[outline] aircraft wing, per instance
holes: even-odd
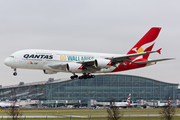
[[[144,55],[157,52],[160,54],[160,50],[162,49],[160,49],[156,51],[150,51],[138,53],[125,55],[123,56],[118,57],[106,58],[107,59],[111,60],[116,63],[122,63],[126,61],[132,62],[130,58]]]
[[[100,70],[100,68],[96,68],[94,65],[94,60],[85,60],[87,61],[82,61],[76,62],[74,63],[81,65],[79,66],[83,65],[85,68],[87,72],[92,72],[93,73],[99,70]],[[60,70],[66,70],[67,66],[70,62],[66,62],[62,63],[57,63],[48,65],[50,68]]]
[[[156,51],[150,51],[138,53],[125,55],[124,56],[116,57],[108,57],[110,58],[105,57],[103,58],[110,60],[116,64],[119,63],[125,64],[123,62],[127,61],[132,62],[132,60],[130,58],[144,55],[157,52],[160,54],[160,50],[162,49],[160,49]],[[95,72],[101,69],[102,68],[95,67],[95,60],[87,60],[83,61],[79,61],[75,63],[78,64],[83,65],[83,66],[87,71],[91,72]],[[62,63],[57,63],[49,65],[48,66],[54,69],[62,70],[66,70],[66,68],[69,63],[70,62],[66,62]],[[156,60],[144,61],[135,62],[135,63],[142,64],[153,62],[168,60],[172,59],[173,58],[168,58],[166,59],[160,59]]]
[[[81,64],[88,70],[86,71],[93,72],[93,73],[99,70],[101,69],[99,68],[97,68],[93,65],[95,64],[95,60],[87,60],[78,62],[76,62]]]
[[[66,65],[68,64],[64,63],[55,63],[57,64],[47,65],[50,67],[54,69],[65,70],[66,70]]]
[[[85,66],[93,66],[94,64],[94,60],[86,60],[84,61],[76,62],[82,64]]]
[[[175,58],[166,58],[164,59],[158,59],[154,60],[142,61],[136,62],[134,63],[141,64],[145,64],[155,62],[155,63],[160,61],[171,60]]]

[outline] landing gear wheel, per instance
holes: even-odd
[[[83,79],[83,77],[81,76],[79,76],[79,79]]]
[[[95,76],[96,75],[91,75],[91,78],[94,78]]]
[[[89,74],[83,73],[83,75],[78,77],[80,78],[78,79],[85,79],[94,78],[95,76],[96,75],[92,75],[88,73]]]
[[[73,79],[78,78],[78,75],[75,75],[75,74],[69,78]]]
[[[17,74],[17,72],[14,72],[13,75],[16,76]]]
[[[72,79],[74,79],[74,76],[69,77]]]
[[[13,75],[16,76],[17,75],[16,68],[11,68],[15,70],[14,71]]]
[[[78,75],[75,75],[74,78],[78,78]]]

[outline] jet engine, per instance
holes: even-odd
[[[112,65],[112,61],[111,60],[103,59],[95,59],[95,64],[94,62],[95,66],[95,67],[100,68],[110,68]]]
[[[43,70],[44,74],[56,74],[57,72],[56,71],[48,70]]]
[[[75,73],[82,72],[82,71],[84,68],[82,64],[74,63],[68,63],[66,67],[66,69],[67,71]]]

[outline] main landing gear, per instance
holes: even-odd
[[[75,75],[75,74],[69,78],[73,79],[78,78],[78,75]]]
[[[78,79],[83,79],[94,78],[95,76],[96,75],[92,75],[88,73],[89,74],[83,73],[83,75],[78,77],[80,78]]]
[[[17,75],[16,68],[12,68],[14,69],[14,71],[13,75],[16,76]]]
[[[78,75],[75,75],[75,74],[69,78],[73,79],[77,79],[75,78],[83,79],[94,78],[95,76],[96,75],[92,75],[89,73],[83,73],[83,75],[78,77]]]

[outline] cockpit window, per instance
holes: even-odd
[[[14,56],[10,56],[8,57],[14,58]]]

